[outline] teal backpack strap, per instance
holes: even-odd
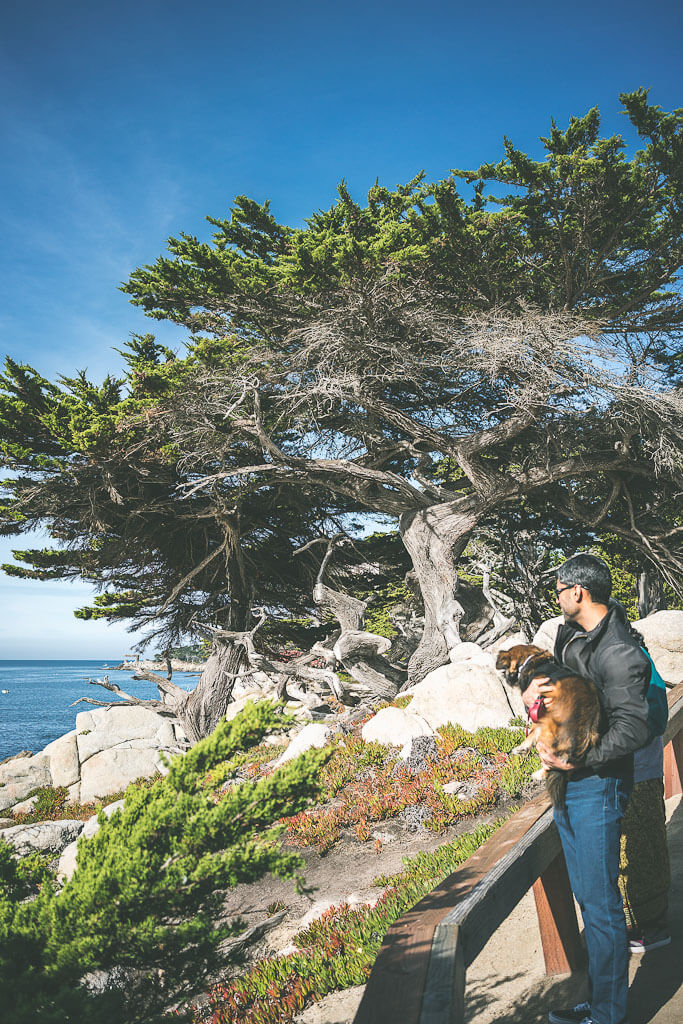
[[[651,674],[646,696],[648,703],[648,725],[653,736],[660,736],[664,733],[668,720],[668,705],[665,682],[659,673],[649,653],[645,647],[641,648],[651,664]]]

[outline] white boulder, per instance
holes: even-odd
[[[532,640],[533,644],[545,650],[553,652],[557,633],[560,625],[564,622],[564,618],[561,614],[544,622],[534,636]]]
[[[667,682],[675,684],[683,681],[683,610],[662,610],[653,613],[645,618],[634,622],[634,627],[642,634],[650,654],[660,674]]]
[[[384,744],[403,746],[417,736],[431,735],[434,731],[422,717],[412,712],[413,701],[409,710],[396,707],[388,707],[380,709],[375,716],[365,723],[361,731],[362,738],[367,742],[376,742]]]
[[[313,748],[323,748],[333,739],[334,731],[330,726],[324,723],[310,723],[304,727],[292,741],[287,748],[274,762],[274,767],[278,767],[282,764],[295,758],[307,750]]]
[[[414,694],[409,711],[424,719],[433,731],[448,722],[460,725],[468,731],[474,732],[482,726],[495,727],[507,726],[513,717],[525,713],[520,692],[504,683],[501,676],[494,668],[469,660],[445,665],[428,674],[425,679],[405,692]]]
[[[451,663],[456,664],[468,662],[485,666],[491,668],[495,668],[495,659],[490,652],[484,650],[478,644],[471,642],[463,642],[450,649],[449,656]]]
[[[80,802],[84,804],[89,803],[126,789],[130,783],[140,778],[152,776],[164,766],[157,748],[150,746],[139,749],[122,744],[96,753],[81,765]]]
[[[95,835],[100,827],[97,813],[85,822],[79,837],[67,845],[63,850],[60,857],[57,872],[58,878],[64,881],[68,881],[75,871],[78,848],[78,842],[80,838],[88,839]],[[125,800],[118,800],[102,808],[103,812],[107,818],[111,817],[115,811],[123,807]]]
[[[76,733],[76,729],[56,739],[45,747],[43,752],[48,758],[51,777],[53,786],[57,787],[62,786],[69,787],[78,782],[80,775],[80,769]]]
[[[32,790],[39,787],[51,785],[51,777],[48,757],[42,752],[30,757],[20,757],[9,760],[0,766],[0,811],[4,810],[25,799]]]
[[[178,724],[172,720],[144,707],[121,706],[81,713],[76,716],[76,738],[80,770],[79,800],[82,804],[93,801],[124,789],[137,778],[148,777],[163,768],[162,754],[172,756],[184,750],[185,738]]]
[[[2,831],[2,838],[8,843],[13,846],[17,854],[24,856],[36,851],[48,854],[56,857],[78,836],[83,827],[83,821],[67,819],[58,821],[48,821],[39,823],[13,826]]]

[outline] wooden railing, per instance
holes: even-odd
[[[583,957],[576,914],[559,838],[546,795],[525,803],[474,855],[389,928],[374,965],[353,1024],[464,1024],[465,972],[492,935],[531,887],[534,892],[546,969],[549,974],[569,972],[581,966]],[[665,735],[665,796],[680,794],[683,774],[683,682],[668,693],[669,721]]]

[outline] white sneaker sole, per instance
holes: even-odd
[[[666,938],[652,943],[646,946],[639,946],[629,945],[629,950],[631,954],[642,955],[653,950],[667,946],[671,944],[671,937]]]

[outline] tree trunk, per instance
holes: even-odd
[[[193,743],[208,735],[216,728],[231,702],[236,675],[246,667],[246,657],[243,645],[227,639],[216,639],[213,644],[211,653],[196,687],[189,696],[187,703],[179,716],[189,740]]]
[[[249,668],[247,648],[240,638],[216,635],[213,640],[211,653],[196,688],[191,694],[184,709],[182,721],[189,740],[194,742],[209,735],[217,727],[231,700],[237,674]],[[240,544],[240,522],[238,513],[226,517],[224,522],[225,542],[224,548],[227,586],[231,598],[227,616],[227,632],[246,633],[253,624],[252,615],[253,585],[247,573]]]
[[[403,513],[399,522],[402,539],[411,557],[424,602],[425,614],[425,626],[421,640],[409,663],[407,686],[420,682],[429,672],[448,662],[450,650],[460,643],[459,623],[464,611],[456,597],[458,584],[455,564],[465,548],[478,520],[472,510],[464,511],[455,502],[435,505],[427,509]]]
[[[650,571],[646,570],[639,574],[638,581],[638,612],[640,618],[644,618],[653,612],[667,608],[661,579]]]
[[[363,630],[364,615],[366,603],[327,586],[318,578],[313,591],[313,600],[320,609],[330,609],[340,623],[341,632],[333,647],[334,656],[354,679],[354,684],[343,684],[355,697],[372,700],[393,700],[405,678],[404,672],[387,661],[384,655],[391,646],[391,640]],[[318,577],[324,572],[325,560]]]

